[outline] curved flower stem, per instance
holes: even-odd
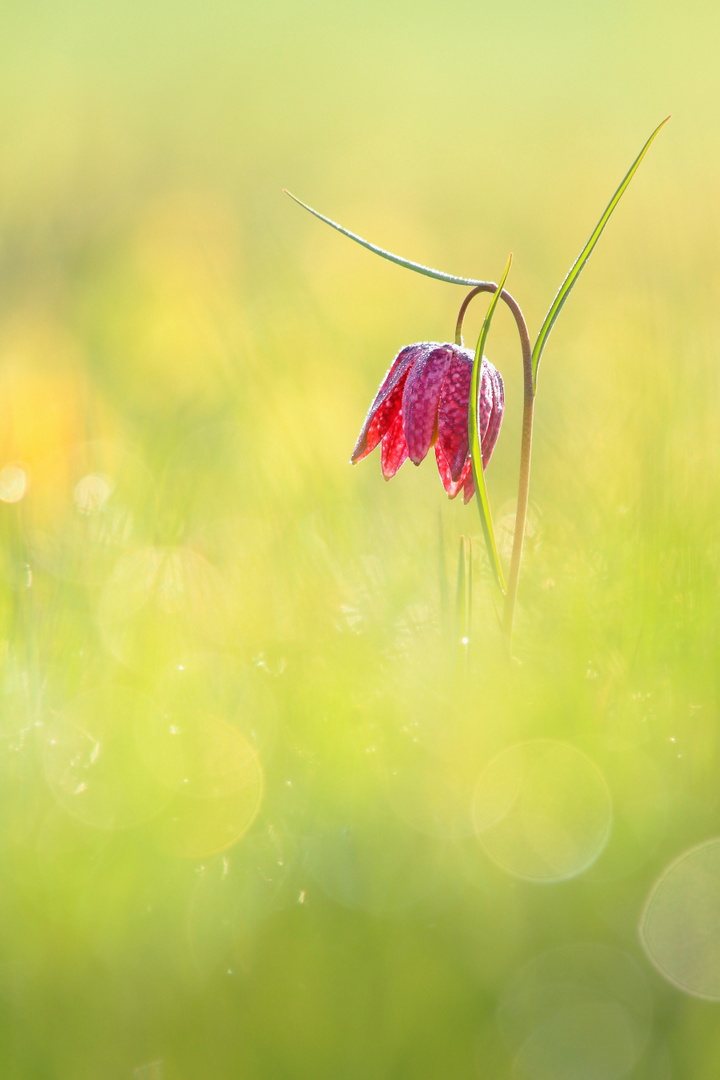
[[[510,309],[515,319],[520,339],[522,354],[524,391],[520,463],[516,514],[512,553],[503,613],[503,629],[509,644],[511,644],[515,609],[528,507],[535,391],[533,387],[532,350],[527,325],[519,304],[509,292],[503,289],[500,297]],[[455,339],[457,344],[462,344],[462,325],[467,308],[473,297],[482,292],[496,293],[497,285],[492,282],[483,282],[476,285],[465,298],[458,314]]]
[[[465,314],[470,303],[475,296],[482,292],[496,293],[498,284],[490,281],[478,281],[464,299],[459,311],[456,324],[455,339],[455,344],[462,346],[463,342],[462,331]],[[500,297],[513,308],[513,304],[520,316],[525,335],[529,343],[529,339],[525,322],[519,307],[511,295],[504,289]],[[523,330],[519,330],[522,338]]]

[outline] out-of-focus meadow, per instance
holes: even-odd
[[[0,25],[0,1066],[3,1080],[325,1080],[714,1080],[720,1072],[720,831],[718,637],[720,538],[720,240],[719,7],[708,2],[391,3],[64,0],[55,3],[5,3]],[[642,142],[667,112],[674,113],[624,198],[554,331],[540,370],[531,513],[512,661],[504,653],[476,507],[447,502],[431,459],[383,484],[377,453],[351,470],[347,458],[377,384],[399,347],[413,340],[450,340],[463,291],[389,266],[315,221],[280,194],[283,186],[384,247],[460,275],[497,278],[510,249],[516,257],[509,285],[536,330],[556,288]],[[487,353],[505,375],[508,413],[486,480],[506,553],[513,514],[522,378],[513,320],[498,312]],[[455,598],[460,536],[473,536],[473,609],[468,656],[461,656]],[[478,332],[483,304],[477,301],[467,329]]]

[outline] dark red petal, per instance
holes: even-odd
[[[454,493],[455,484],[452,479],[449,466],[443,450],[438,439],[435,445],[435,455],[439,474],[445,490],[450,497],[454,497]]]
[[[417,465],[423,460],[432,444],[438,412],[438,403],[443,382],[451,356],[451,345],[440,345],[419,358],[412,367],[405,384],[402,406],[405,432],[410,459]]]
[[[452,478],[447,460],[441,447],[438,440],[435,445],[435,453],[438,470],[444,487],[450,499],[455,498],[463,486],[463,478],[465,474],[465,468],[461,472],[461,477],[456,482]],[[470,460],[468,457],[467,464],[469,466]]]
[[[459,479],[468,453],[468,413],[470,389],[474,356],[470,350],[453,345],[451,357],[442,386],[438,407],[438,440],[448,464],[450,475],[455,482]]]
[[[402,409],[400,409],[382,441],[381,448],[381,464],[384,477],[387,481],[394,476],[408,456],[408,449],[403,429],[403,418]]]
[[[468,473],[464,485],[462,495],[462,501],[467,505],[475,494],[475,482],[473,479],[473,470],[471,469]]]
[[[492,406],[487,427],[483,434],[482,443],[483,468],[486,468],[492,455],[499,433],[504,411],[504,389],[502,377],[490,362],[484,361],[488,368],[488,375],[491,388]],[[483,368],[483,378],[485,374],[485,368]]]
[[[361,432],[350,460],[354,464],[372,452],[385,435],[401,411],[402,397],[407,372],[405,372],[398,385],[393,388],[383,402],[378,406],[373,408],[366,419],[365,424]]]
[[[458,493],[462,488],[464,503],[467,504],[472,498],[474,494],[474,482],[473,475],[471,458],[469,454],[468,456],[457,484]]]
[[[405,381],[410,368],[418,357],[434,347],[434,343],[416,343],[404,347],[398,354],[382,382],[369,410],[351,457],[352,464],[359,461],[373,450],[384,436],[393,420],[400,405]]]

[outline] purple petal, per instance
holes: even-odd
[[[452,354],[442,386],[438,407],[438,443],[441,447],[448,465],[450,477],[454,481],[458,481],[468,455],[468,414],[470,390],[474,357],[470,350],[452,346]]]
[[[472,499],[475,492],[474,478],[473,477],[472,469],[471,467],[467,469],[467,473],[463,473],[464,478],[463,493],[463,503],[468,504]]]
[[[438,413],[438,403],[443,382],[452,353],[452,347],[448,345],[439,345],[418,359],[413,366],[407,378],[403,394],[402,408],[404,416],[404,426],[410,459],[417,465],[424,459],[433,441]]]
[[[402,409],[400,409],[382,441],[381,448],[381,463],[383,475],[386,480],[391,479],[397,472],[408,456],[408,449],[403,429],[403,418]]]
[[[493,385],[491,377],[491,370],[495,371],[494,367],[490,364],[486,357],[482,357],[482,361],[478,407],[478,414],[481,442],[484,443],[492,410],[493,402]]]
[[[384,379],[373,401],[351,457],[351,462],[356,463],[372,451],[384,436],[393,421],[400,406],[406,378],[411,367],[420,355],[433,347],[435,343],[417,343],[406,346],[399,352]]]
[[[504,387],[502,377],[492,364],[485,360],[482,362],[487,365],[489,383],[491,388],[492,406],[487,427],[482,436],[482,446],[483,468],[486,468],[492,455],[499,433],[504,411]],[[483,378],[485,378],[485,367],[483,367]]]
[[[453,480],[447,460],[438,439],[435,445],[436,462],[441,479],[446,492],[451,499],[455,498],[463,486],[466,471],[470,466],[470,458],[468,457],[458,480]]]
[[[392,425],[397,416],[401,412],[402,396],[406,373],[397,386],[393,388],[382,403],[369,413],[352,454],[350,461],[353,465],[373,451]]]

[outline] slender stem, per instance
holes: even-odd
[[[461,347],[463,344],[462,329],[465,315],[468,307],[472,299],[481,292],[486,292],[495,293],[497,290],[497,284],[489,281],[485,282],[480,281],[476,283],[472,289],[464,299],[459,311],[456,324],[455,339],[455,343]],[[520,311],[511,294],[504,290],[500,297],[507,303],[514,304],[518,312]],[[521,312],[519,314],[527,337],[527,329]]]
[[[462,535],[460,539],[458,562],[456,604],[456,643],[460,646],[459,655],[464,674],[467,675],[469,664],[469,655],[472,633],[473,576],[472,555],[472,541],[470,536],[466,537]]]
[[[527,370],[532,376],[532,350],[526,321],[519,305],[512,295],[504,288],[501,294],[501,298],[511,310],[516,322],[520,338],[523,358],[524,380],[527,388]],[[478,282],[465,298],[459,311],[456,329],[456,344],[462,344],[462,328],[464,317],[470,302],[476,295],[482,292],[496,293],[497,289],[497,283],[489,282]]]
[[[512,553],[503,613],[503,627],[508,643],[512,644],[514,613],[517,594],[526,524],[529,495],[534,403],[534,392],[532,386],[532,368],[523,355],[524,381],[524,398],[521,443],[521,448],[516,515]]]
[[[534,403],[535,392],[533,388],[532,351],[527,325],[519,304],[507,290],[503,290],[500,297],[510,309],[515,319],[520,338],[522,354],[524,394],[518,491],[515,525],[510,567],[505,597],[503,617],[503,629],[509,644],[511,643],[528,507],[531,459]],[[462,344],[462,324],[468,305],[474,296],[482,292],[497,292],[497,284],[490,282],[483,282],[475,286],[465,298],[459,312],[456,329],[456,344]]]
[[[467,582],[465,627],[463,637],[465,661],[465,667],[466,675],[469,668],[471,642],[472,638],[473,589],[473,562],[472,539],[469,535],[467,541]]]
[[[462,644],[462,640],[465,635],[467,591],[466,584],[466,543],[465,536],[461,535],[459,544],[457,574],[455,624],[455,642]]]

